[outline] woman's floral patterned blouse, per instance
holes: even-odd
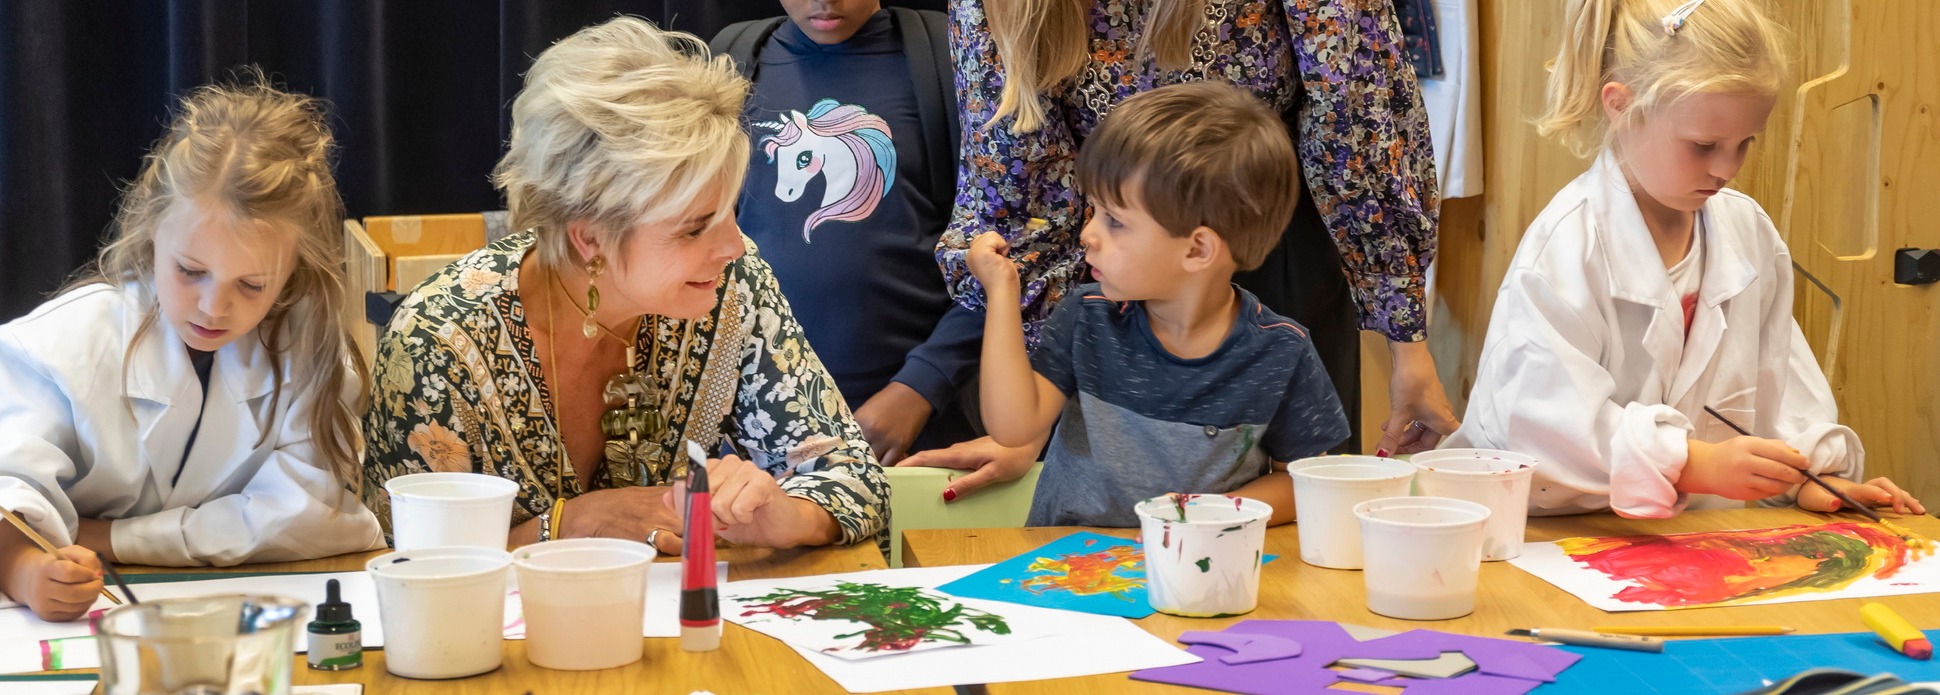
[[[550,508],[557,482],[569,497],[587,491],[564,458],[551,399],[518,290],[518,269],[534,239],[530,232],[509,236],[455,262],[417,288],[400,305],[378,347],[373,398],[366,420],[365,502],[389,530],[390,513],[383,483],[394,476],[431,471],[480,472],[520,483],[512,521],[516,525]],[[711,315],[689,322],[649,316],[640,326],[637,368],[675,395],[664,428],[645,448],[668,460],[685,460],[681,441],[690,439],[715,452],[728,436],[779,480],[785,494],[810,500],[829,511],[842,530],[842,543],[886,539],[889,491],[886,479],[832,379],[808,345],[769,268],[748,241],[749,252],[725,269],[719,302]]]

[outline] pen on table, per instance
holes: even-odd
[[[1811,482],[1822,488],[1839,500],[1844,506],[1867,517],[1873,522],[1885,524],[1885,520],[1867,505],[1858,502],[1832,486],[1817,475],[1807,470],[1801,469],[1801,473]],[[1755,436],[1707,404],[1705,411],[1741,435],[1746,436]]]
[[[59,557],[58,549],[8,509],[0,508],[0,516],[17,529],[46,553]],[[101,590],[102,595],[118,606],[123,602],[104,586]],[[119,578],[116,576],[116,583],[120,584]],[[107,568],[107,563],[103,562],[103,567]],[[122,591],[126,593],[125,584]]]
[[[1593,628],[1596,633],[1616,635],[1668,636],[1746,636],[1791,634],[1796,630],[1788,626],[1600,626]]]
[[[682,587],[680,599],[681,649],[692,652],[712,651],[719,648],[722,632],[716,576],[713,531],[714,525],[706,466],[706,453],[698,444],[690,440],[685,443],[690,460],[687,471],[682,563]]]
[[[1895,650],[1913,659],[1928,660],[1933,655],[1931,641],[1919,630],[1882,603],[1871,602],[1861,606],[1861,620]]]
[[[1571,645],[1586,646],[1648,652],[1662,652],[1664,643],[1661,638],[1629,635],[1605,634],[1591,631],[1549,628],[1511,629],[1506,634],[1541,639]]]

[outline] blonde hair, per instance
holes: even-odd
[[[1012,132],[1034,132],[1043,127],[1046,116],[1043,98],[1060,85],[1077,76],[1090,60],[1090,15],[1096,0],[984,0],[985,19],[1003,69],[1003,85],[992,123],[1013,115]],[[1151,0],[1136,54],[1152,60],[1160,69],[1177,70],[1190,66],[1193,40],[1206,28],[1205,14],[1207,0]]]
[[[1239,270],[1256,269],[1279,241],[1300,199],[1300,182],[1292,140],[1280,115],[1251,93],[1221,82],[1194,82],[1163,87],[1131,97],[1116,107],[1087,139],[1077,159],[1075,178],[1079,189],[1114,207],[1124,207],[1128,184],[1135,180],[1139,206],[1174,237],[1184,237],[1200,226],[1211,228],[1224,240]]]
[[[508,150],[494,170],[494,181],[506,195],[514,229],[534,229],[540,261],[556,268],[577,262],[565,229],[570,221],[589,220],[594,234],[616,249],[635,225],[669,219],[683,212],[710,183],[721,182],[719,207],[732,206],[746,171],[750,145],[740,123],[748,85],[724,55],[709,60],[707,45],[692,34],[660,30],[646,20],[623,16],[579,31],[542,52],[525,76],[525,85],[512,106],[513,124]]]
[[[352,358],[349,332],[343,324],[343,205],[331,170],[335,143],[325,120],[325,107],[317,98],[276,90],[258,68],[240,70],[233,84],[201,86],[181,101],[167,130],[145,156],[139,175],[123,192],[115,222],[118,234],[71,286],[94,283],[134,286],[147,311],[129,346],[128,356],[157,320],[160,310],[155,295],[155,238],[160,221],[174,202],[189,199],[259,223],[258,231],[294,234],[296,256],[292,274],[254,334],[273,358],[272,414],[285,396],[283,357],[290,360],[291,391],[316,397],[318,405],[310,411],[310,429],[323,466],[354,491],[361,486],[359,418],[369,391],[369,375],[361,360]],[[276,428],[265,422],[259,446]],[[354,386],[354,401],[346,404],[341,395]]]
[[[1776,94],[1786,62],[1780,29],[1753,0],[1708,0],[1695,8],[1676,30],[1667,29],[1665,20],[1684,0],[1570,0],[1566,10],[1562,44],[1550,68],[1545,112],[1534,121],[1540,134],[1558,139],[1580,156],[1590,156],[1608,144],[1615,131],[1636,125],[1652,113],[1693,93]],[[1617,122],[1607,122],[1601,96],[1604,83],[1624,83],[1633,93]]]

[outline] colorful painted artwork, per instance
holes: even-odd
[[[1007,602],[1139,619],[1153,612],[1146,599],[1146,579],[1143,548],[1138,541],[1090,532],[1078,532],[940,587],[941,591],[957,596]]]
[[[1606,611],[1669,609],[1882,596],[1940,591],[1940,563],[1932,562],[1930,541],[1873,523],[1839,522],[1817,525],[1650,536],[1575,538],[1526,545],[1523,556],[1510,562]]]
[[[729,620],[794,645],[845,659],[861,659],[939,648],[1000,642],[1017,636],[1010,621],[996,609],[1000,604],[967,602],[921,586],[834,576],[752,585],[742,583],[724,595]]]

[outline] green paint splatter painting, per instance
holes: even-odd
[[[1002,616],[966,606],[919,587],[895,587],[879,584],[842,581],[827,589],[782,589],[760,596],[734,598],[743,604],[742,618],[771,615],[791,621],[850,621],[865,626],[861,630],[835,635],[836,640],[862,640],[850,649],[881,654],[905,652],[924,647],[973,643],[973,634],[1008,635],[1012,630]],[[822,647],[823,652],[838,652],[845,647]]]

